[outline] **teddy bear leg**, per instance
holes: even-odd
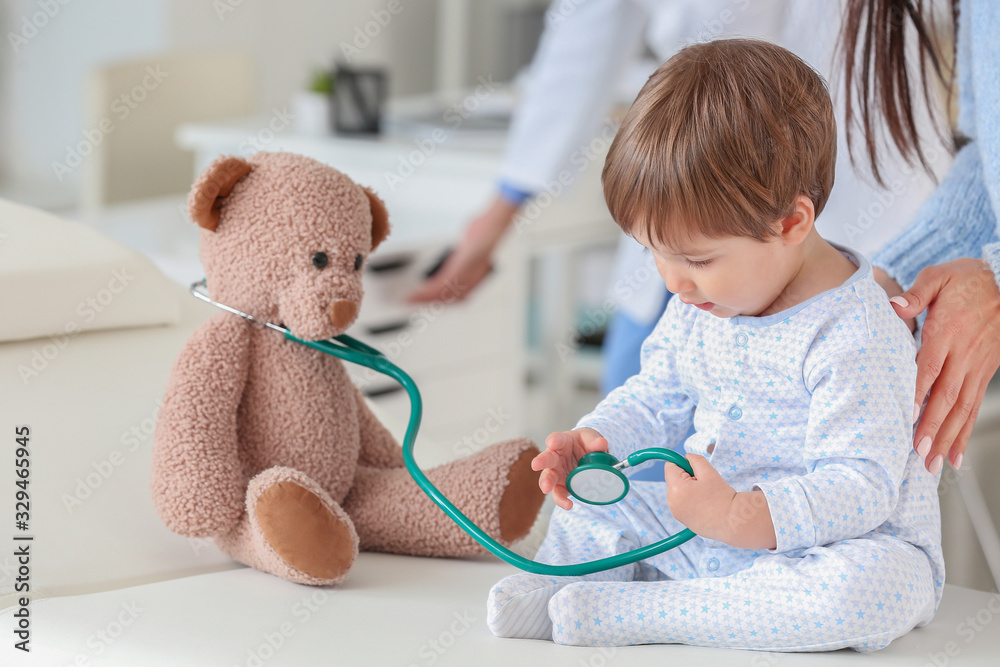
[[[341,583],[357,556],[359,541],[352,522],[346,513],[317,483],[301,472],[290,468],[274,467],[260,473],[250,481],[246,495],[246,511],[234,529],[216,540],[221,549],[235,559],[253,567],[298,583],[321,585]]]
[[[354,521],[363,549],[426,556],[469,556],[483,553],[484,549],[438,507],[416,484],[406,469],[382,469],[359,467],[353,487],[344,502],[344,508]],[[532,441],[522,438],[495,444],[471,456],[425,471],[428,478],[460,511],[502,544],[508,545],[527,534],[536,519],[544,498],[537,485],[538,474],[530,469],[530,462],[539,452]]]

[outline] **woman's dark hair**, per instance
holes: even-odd
[[[895,147],[908,164],[919,163],[928,173],[932,171],[921,145],[914,113],[915,98],[922,97],[942,139],[951,134],[950,127],[940,118],[939,104],[932,100],[933,82],[940,82],[946,94],[945,109],[949,108],[954,92],[955,41],[949,54],[943,54],[933,15],[933,0],[846,0],[845,18],[840,39],[840,56],[844,62],[844,78],[847,138],[853,161],[855,122],[863,129],[866,151],[875,180],[883,186],[878,150],[882,132],[887,131]],[[910,35],[916,39],[920,78],[917,87],[911,82],[906,59]],[[958,0],[949,0],[953,34],[957,34]],[[948,142],[954,151],[959,147],[959,138],[952,136]]]

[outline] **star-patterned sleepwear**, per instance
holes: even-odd
[[[617,459],[648,446],[677,447],[694,425],[684,449],[704,456],[737,491],[763,491],[778,539],[775,550],[746,550],[698,537],[675,549],[639,563],[583,577],[553,577],[523,573],[506,578],[491,589],[487,620],[494,635],[551,639],[563,644],[598,645],[673,643],[779,651],[876,650],[934,617],[945,578],[940,543],[938,476],[927,473],[911,445],[916,370],[914,341],[872,276],[871,266],[858,252],[839,248],[859,269],[844,284],[772,316],[720,318],[674,299],[643,348],[642,370],[577,424],[601,432]],[[576,501],[571,511],[556,509],[536,561],[557,564],[577,563],[628,551],[659,540],[684,528],[670,515],[664,482],[635,482],[629,495],[616,505],[590,506]]]

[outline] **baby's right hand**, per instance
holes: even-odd
[[[564,509],[571,509],[573,504],[565,484],[567,476],[576,466],[578,461],[583,455],[591,452],[608,450],[608,442],[600,433],[587,427],[568,431],[551,433],[545,440],[546,449],[532,460],[532,470],[540,471],[539,486],[543,493],[551,493],[557,505]]]

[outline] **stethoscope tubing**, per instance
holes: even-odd
[[[541,563],[524,557],[497,542],[456,507],[427,477],[416,463],[413,450],[422,415],[422,401],[418,388],[411,377],[377,350],[345,334],[326,340],[310,341],[297,338],[285,327],[256,319],[243,312],[215,301],[199,290],[206,285],[204,280],[191,284],[191,293],[199,299],[256,323],[282,333],[287,339],[316,350],[374,370],[392,378],[402,386],[410,398],[411,410],[402,445],[404,463],[409,473],[421,490],[470,536],[491,553],[512,565],[530,573],[551,576],[580,576],[616,568],[655,556],[681,545],[696,536],[692,530],[686,529],[657,542],[625,553],[576,564],[556,565]],[[637,458],[633,464],[659,457],[648,453]]]

